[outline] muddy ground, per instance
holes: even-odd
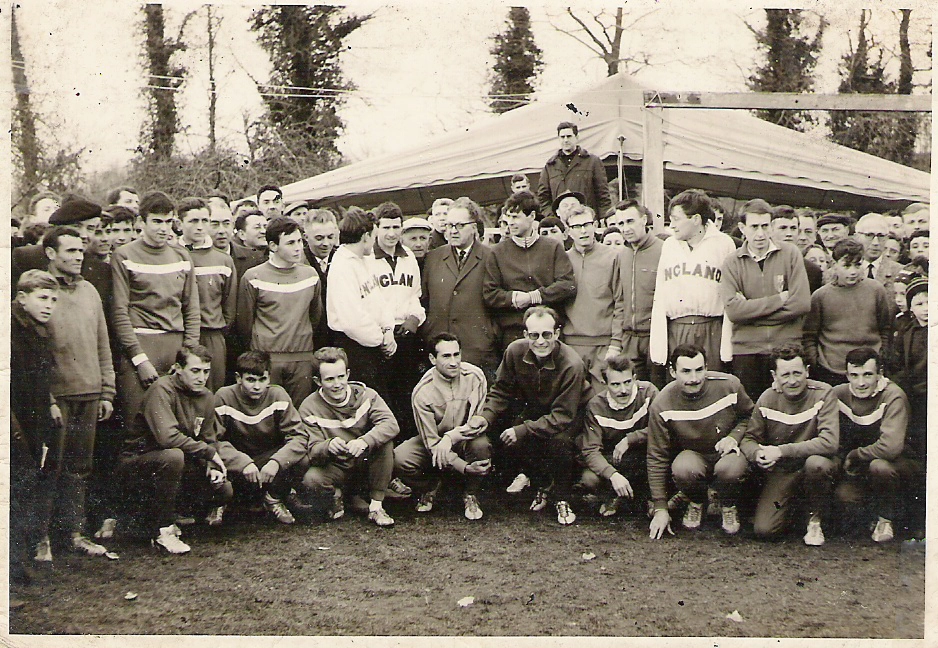
[[[459,502],[444,503],[427,516],[413,513],[413,503],[391,502],[387,507],[398,523],[393,529],[381,529],[350,513],[342,521],[281,526],[246,514],[230,515],[221,529],[193,528],[184,535],[193,551],[185,556],[163,556],[139,541],[114,540],[107,546],[120,553],[120,561],[81,557],[60,550],[52,567],[43,571],[41,583],[14,590],[28,604],[11,615],[11,633],[76,634],[433,635],[535,635],[922,638],[924,630],[924,551],[894,543],[882,546],[872,543],[865,533],[854,539],[836,537],[820,548],[805,547],[798,534],[776,543],[757,542],[746,529],[731,539],[718,530],[719,518],[707,518],[704,529],[656,542],[647,539],[647,519],[634,517],[603,519],[579,506],[577,523],[571,528],[560,528],[549,509],[537,514],[527,512],[527,499],[489,496],[482,501],[487,515],[477,523],[463,519]],[[456,603],[465,597],[475,598],[466,608]],[[737,610],[742,622],[725,618]],[[128,591],[138,594],[134,601],[124,600]]]

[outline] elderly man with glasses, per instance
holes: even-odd
[[[489,391],[480,414],[469,419],[468,424],[471,429],[487,428],[497,435],[502,448],[508,454],[514,454],[538,491],[530,507],[532,511],[541,511],[552,499],[561,525],[571,525],[577,518],[568,504],[574,469],[574,437],[582,428],[584,407],[593,394],[583,362],[574,350],[559,340],[560,318],[554,309],[542,305],[529,308],[523,316],[524,337],[511,343],[506,350],[494,384]],[[510,418],[505,416],[508,411],[521,411],[517,416]],[[501,427],[508,422],[511,427]]]

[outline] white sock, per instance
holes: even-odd
[[[384,502],[372,499],[369,505],[369,512],[380,510],[383,508],[383,503]]]

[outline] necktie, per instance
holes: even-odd
[[[874,268],[872,263],[871,262],[868,266],[868,278],[872,279],[876,278],[874,276]]]
[[[462,268],[465,262],[468,253],[464,250],[457,250],[457,262],[458,268]]]

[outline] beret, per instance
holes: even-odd
[[[69,199],[62,203],[60,207],[53,212],[49,219],[50,225],[67,225],[99,217],[101,216],[102,210],[101,206],[81,197]]]

